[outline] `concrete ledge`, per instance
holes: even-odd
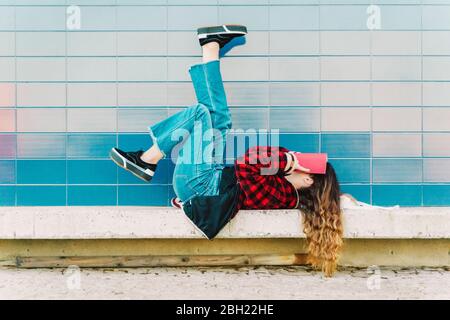
[[[202,235],[196,230],[181,210],[169,207],[124,207],[99,206],[95,207],[0,207],[0,239],[104,239],[202,239]],[[344,218],[345,238],[356,239],[450,239],[450,207],[402,207],[394,210],[376,209],[344,209]],[[304,238],[301,222],[301,213],[297,210],[241,210],[237,215],[219,234],[216,238],[223,239],[256,238]]]

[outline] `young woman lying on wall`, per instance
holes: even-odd
[[[227,132],[232,126],[220,69],[219,50],[233,38],[245,35],[247,31],[246,27],[241,25],[225,25],[198,28],[198,38],[203,52],[202,63],[192,65],[189,70],[198,102],[158,123],[148,127],[154,145],[147,151],[124,151],[113,147],[109,155],[115,163],[147,182],[151,180],[156,170],[158,161],[164,158],[177,158],[173,176],[173,187],[177,198],[172,199],[172,204],[183,209],[187,216],[204,236],[211,240],[233,218],[240,209],[284,209],[299,208],[302,212],[304,228],[307,239],[309,262],[330,276],[335,272],[339,254],[342,246],[343,229],[340,202],[340,187],[334,170],[331,164],[327,161],[325,174],[309,174],[310,170],[299,165],[295,152],[282,147],[260,146],[251,147],[231,166],[225,166],[222,161],[212,161],[213,158],[223,159]],[[214,148],[203,142],[200,151],[192,147],[192,138],[197,146],[198,136],[209,130],[214,130],[219,133],[219,139],[214,140]],[[180,151],[183,155],[172,157],[171,153],[180,146],[179,139],[172,138],[181,132],[186,134],[187,138],[183,140]],[[195,131],[198,126],[202,128],[200,134]]]

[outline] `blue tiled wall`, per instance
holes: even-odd
[[[196,102],[188,71],[189,65],[200,62],[200,49],[194,32],[197,27],[211,24],[238,23],[247,25],[249,30],[245,45],[235,47],[222,60],[222,71],[235,129],[280,129],[279,143],[290,149],[306,152],[327,152],[344,190],[362,201],[379,205],[428,206],[450,206],[450,0],[183,0],[0,0],[0,206],[51,205],[168,205],[173,192],[171,184],[174,163],[167,159],[161,162],[154,180],[149,185],[120,169],[108,158],[108,152],[114,145],[126,150],[146,149],[152,145],[146,127]],[[67,7],[78,4],[81,15],[81,29],[66,30]],[[369,30],[367,25],[369,5],[376,5],[380,13],[380,29]]]

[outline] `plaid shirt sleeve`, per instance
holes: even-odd
[[[297,193],[294,187],[283,177],[293,171],[295,159],[286,148],[282,147],[260,146],[255,146],[248,149],[244,156],[235,160],[236,171],[245,199],[241,199],[245,208],[288,208],[295,207],[297,200]]]

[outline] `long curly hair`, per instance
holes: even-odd
[[[307,263],[311,264],[314,268],[322,270],[327,277],[331,277],[335,272],[340,254],[343,244],[343,237],[342,214],[340,204],[340,186],[334,169],[328,161],[325,174],[312,174],[314,182],[310,187],[299,190],[300,198],[300,202],[299,209],[301,210],[303,219],[303,230],[306,236],[306,241],[308,252],[308,256]]]

